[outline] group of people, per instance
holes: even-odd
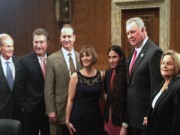
[[[152,41],[148,37],[146,28],[142,19],[138,17],[129,19],[126,23],[126,32],[129,42],[133,48],[131,55],[127,60],[121,47],[117,45],[113,45],[107,50],[107,55],[110,68],[105,71],[99,71],[94,67],[98,58],[96,51],[92,46],[87,45],[82,48],[79,53],[74,50],[75,35],[73,27],[69,24],[65,24],[60,31],[60,41],[62,46],[60,50],[50,55],[47,52],[49,41],[49,36],[45,29],[39,28],[34,31],[33,36],[33,52],[20,58],[13,56],[14,46],[13,39],[7,34],[0,34],[0,53],[1,51],[0,61],[0,118],[16,119],[22,122],[24,135],[38,135],[40,130],[41,135],[180,135],[178,123],[180,119],[180,55],[172,49],[164,52]],[[105,104],[101,104],[103,101]]]
[[[24,56],[20,58],[13,55],[14,51],[14,42],[11,36],[7,34],[0,34],[0,53],[1,51],[0,60],[0,119],[13,119],[18,120],[22,123],[23,127],[23,135],[38,135],[40,129],[41,135],[49,135],[49,124],[47,115],[45,113],[44,90],[44,80],[45,80],[42,68],[43,68],[42,60],[41,59],[48,56],[47,51],[49,39],[49,36],[45,29],[37,28],[33,33],[33,52]]]

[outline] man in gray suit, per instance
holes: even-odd
[[[71,66],[69,60],[69,53],[71,53],[71,58],[72,56],[74,66],[77,72],[81,67],[80,64],[78,60],[79,54],[74,50],[74,46],[75,39],[74,30],[72,26],[68,24],[66,24],[62,27],[60,37],[60,41],[62,45],[62,48],[48,57],[46,70],[45,89],[45,96],[46,112],[49,118],[50,124],[50,134],[53,135],[63,135],[65,128],[66,130],[65,120],[66,114],[65,109],[66,111],[67,96],[68,86],[71,74],[72,74],[70,68]]]
[[[162,78],[160,72],[160,59],[162,54],[162,50],[149,39],[147,35],[146,28],[145,28],[143,20],[140,18],[136,17],[129,19],[126,23],[126,31],[129,42],[133,48],[133,52],[132,52],[128,66],[129,69],[128,78],[127,104],[128,112],[130,126],[132,130],[132,135],[146,135],[146,128],[143,124],[143,120],[144,116],[146,116],[150,102],[150,97],[153,91],[157,90],[162,80]]]

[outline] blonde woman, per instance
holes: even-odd
[[[179,54],[176,52],[172,50],[168,50],[167,52],[166,50],[162,56],[160,66],[161,75],[163,76],[164,80],[160,86],[158,91],[154,93],[154,94],[151,99],[151,104],[150,109],[148,115],[148,119],[146,116],[144,119],[144,124],[148,126],[148,135],[179,135],[180,133],[179,127],[180,115],[180,77],[179,79],[180,71],[180,60],[178,56]]]

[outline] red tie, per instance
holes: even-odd
[[[134,64],[136,59],[137,51],[135,49],[133,55],[130,66],[129,67],[129,75],[130,75]]]
[[[41,59],[41,67],[44,78],[45,78],[46,70],[46,61],[45,63],[46,59],[43,57],[39,58]]]

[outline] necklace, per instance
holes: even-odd
[[[91,70],[84,70],[84,75],[88,77],[90,77],[94,76],[95,72],[95,70],[93,69]]]

